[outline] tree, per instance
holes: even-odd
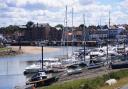
[[[5,33],[8,34],[14,34],[12,33],[16,32],[20,30],[18,26],[13,25],[9,25],[9,26],[5,28]]]
[[[83,27],[87,28],[87,27],[83,25],[85,24],[82,24],[78,26],[80,27],[78,28],[83,28]]]
[[[35,22],[29,21],[28,21],[26,25],[27,28],[30,34],[29,38],[32,42],[33,39],[32,38],[32,27],[34,23]]]
[[[26,25],[28,27],[26,28],[31,28],[34,23],[35,22],[29,21],[28,21]]]
[[[61,28],[58,30],[63,30],[64,28],[65,27],[61,24],[59,24],[54,27],[59,28]]]

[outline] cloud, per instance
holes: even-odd
[[[86,5],[90,4],[95,3],[95,0],[79,0],[79,3],[82,5]]]
[[[127,9],[128,5],[128,0],[122,0],[122,2],[120,4],[121,7],[125,9]]]
[[[6,3],[0,2],[0,9],[4,8],[8,8],[7,7]]]
[[[126,20],[128,17],[128,15],[125,13],[121,11],[116,11],[112,13],[111,18],[112,24],[120,24],[123,23],[121,24],[127,23],[127,20]]]
[[[111,11],[112,11],[112,16],[111,16],[113,23],[121,23],[128,22],[124,20],[128,17],[127,16],[126,11],[125,11],[121,9],[125,7],[121,7],[121,5],[126,4],[126,8],[128,4],[125,2],[128,2],[128,0],[125,0],[118,4],[114,5],[110,3],[109,4],[99,3],[99,0],[0,0],[0,13],[1,11],[0,18],[0,24],[5,24],[4,22],[9,25],[10,24],[26,24],[26,22],[30,20],[35,22],[44,23],[49,23],[53,26],[57,24],[64,24],[65,11],[65,7],[67,4],[68,8],[68,26],[71,26],[71,14],[72,6],[74,9],[74,25],[77,26],[78,26],[83,23],[83,14],[87,15],[86,16],[86,24],[89,25],[93,24],[95,25],[99,24],[100,20],[102,21],[102,24],[108,23],[108,12]]]
[[[36,10],[40,9],[45,10],[46,8],[46,6],[42,4],[38,3],[33,4],[29,3],[26,5],[22,6],[22,8],[24,8],[28,10]]]

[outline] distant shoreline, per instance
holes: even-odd
[[[31,46],[21,46],[21,52],[24,54],[40,54],[42,52],[42,48],[41,47]],[[46,47],[44,47],[43,50],[44,53],[46,53],[58,51],[60,50],[60,48]],[[11,46],[9,47],[16,51],[20,50],[19,49],[19,46]]]

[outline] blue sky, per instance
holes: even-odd
[[[1,26],[16,25],[23,25],[27,23],[27,21],[32,21],[36,23],[48,23],[52,26],[54,26],[58,24],[64,24],[65,11],[65,7],[67,4],[68,8],[68,25],[71,26],[71,11],[73,7],[74,9],[74,26],[78,26],[83,23],[83,14],[85,14],[86,24],[87,25],[109,24],[108,23],[108,16],[109,10],[111,13],[111,24],[123,24],[128,23],[127,18],[128,20],[128,9],[127,11],[128,4],[128,0],[0,0],[0,28]]]

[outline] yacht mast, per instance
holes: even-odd
[[[107,46],[107,64],[108,62],[108,48],[109,42],[108,44],[109,40],[109,35],[110,23],[110,10],[109,13],[109,22],[108,33]]]
[[[66,4],[66,9],[65,16],[65,20],[66,28],[65,26],[66,30],[66,35],[67,47],[67,59],[68,57],[68,36],[67,32],[68,34],[67,23],[67,6]]]
[[[83,28],[84,32],[84,37],[83,35],[84,38],[84,42],[83,40],[84,44],[84,62],[85,60],[85,14],[83,14],[83,20],[84,24]]]
[[[65,26],[65,16],[64,19],[63,25],[64,27],[62,28],[62,32],[61,43],[61,47],[65,46],[65,28],[64,29]],[[64,48],[62,54],[63,56],[64,54]]]
[[[111,23],[110,20],[111,22],[110,14],[110,10],[109,12],[109,29],[110,27]]]
[[[42,46],[42,71],[43,69],[43,44]]]
[[[74,44],[73,39],[74,37],[73,32],[73,28],[74,22],[73,24],[74,18],[73,19],[74,14],[73,16],[74,9],[72,7],[72,54],[73,52],[73,48]]]

